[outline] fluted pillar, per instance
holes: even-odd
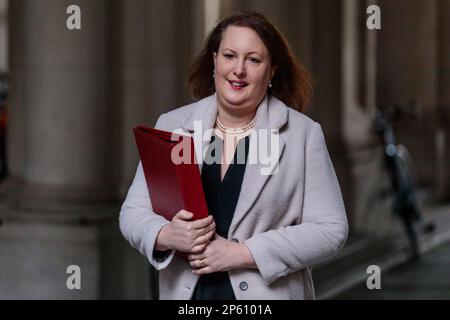
[[[112,130],[109,94],[109,55],[108,51],[109,15],[108,0],[55,1],[49,0],[16,0],[9,3],[11,75],[11,98],[9,103],[8,144],[8,157],[10,169],[10,178],[0,185],[0,213],[3,223],[0,234],[0,298],[99,298],[103,293],[105,259],[113,260],[105,252],[105,247],[112,242],[117,232],[108,226],[115,225],[117,210],[111,203],[114,193],[111,153],[113,141],[108,139]],[[81,30],[68,30],[66,26],[67,6],[75,4],[81,8]],[[67,267],[75,264],[81,268],[81,290],[70,290],[66,287]]]
[[[438,5],[440,1],[401,0],[393,1],[379,0],[382,12],[382,28],[379,33],[378,60],[379,74],[378,79],[378,102],[386,106],[397,105],[410,112],[403,115],[396,125],[396,131],[399,142],[405,145],[410,151],[418,173],[419,182],[435,189],[436,185],[437,144],[436,131],[439,116],[437,112],[439,79],[438,44],[437,32],[439,23],[438,16]]]
[[[68,1],[61,1],[56,5],[50,0],[26,1],[11,1],[11,88],[12,92],[10,113],[11,119],[9,127],[9,160],[12,176],[21,180],[25,184],[20,188],[22,194],[16,200],[23,206],[41,206],[45,208],[61,205],[67,207],[71,201],[85,203],[107,201],[113,194],[110,157],[111,145],[108,139],[110,130],[111,116],[109,109],[109,88],[108,71],[109,61],[107,49],[108,33],[107,1],[78,1],[82,14],[82,30],[69,31],[66,27]]]
[[[366,9],[369,4],[376,4],[376,1],[356,1],[346,0],[329,2],[324,0],[314,3],[314,16],[315,34],[313,43],[314,61],[313,75],[316,81],[316,88],[314,104],[309,114],[321,123],[324,129],[328,147],[338,176],[353,234],[360,233],[389,232],[391,224],[390,208],[385,200],[379,198],[380,191],[386,188],[389,182],[382,165],[382,150],[377,144],[376,137],[372,130],[371,118],[375,107],[376,87],[376,65],[377,30],[367,30],[365,22],[367,18]]]
[[[115,27],[115,39],[113,65],[113,86],[116,97],[113,102],[118,113],[118,120],[121,125],[119,132],[119,138],[121,151],[118,155],[118,174],[119,196],[124,197],[134,175],[138,159],[138,155],[131,129],[138,124],[153,126],[160,114],[193,101],[187,91],[186,83],[187,77],[187,70],[195,55],[200,52],[204,40],[203,13],[203,1],[194,0],[186,1],[171,0],[167,1],[152,0],[148,1],[137,0],[127,1],[121,0],[115,2],[115,11],[122,22]]]
[[[8,41],[7,18],[7,13],[8,1],[6,0],[0,0],[0,72],[4,72],[4,71],[8,70],[7,39]]]
[[[449,88],[450,78],[450,26],[450,17],[446,13],[450,12],[450,0],[442,0],[438,2],[439,22],[439,31],[438,38],[439,44],[438,91],[438,114],[437,151],[437,158],[438,164],[435,175],[437,182],[437,193],[439,198],[450,198],[450,109],[450,92]]]

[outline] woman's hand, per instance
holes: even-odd
[[[230,241],[216,234],[214,240],[209,243],[204,251],[200,253],[187,255],[192,268],[194,268],[193,273],[200,275],[223,271],[228,271],[243,268],[257,268],[256,264],[249,250],[245,244],[241,244]]]
[[[193,213],[181,209],[173,218],[171,222],[163,227],[158,235],[156,242],[155,249],[159,251],[171,250],[172,249],[182,252],[195,254],[203,251],[215,233],[215,223],[211,215],[203,219],[192,221],[188,221],[193,217]]]

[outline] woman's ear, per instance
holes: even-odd
[[[217,53],[218,52],[213,52],[213,57],[214,65],[214,69],[216,67]]]
[[[274,76],[278,69],[278,67],[274,65],[272,66],[271,67],[270,76],[270,80],[273,79]]]
[[[213,61],[214,67],[213,74],[213,78],[215,78],[215,74],[217,59],[217,53],[215,52],[213,52]]]

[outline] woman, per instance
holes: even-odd
[[[193,135],[199,130],[213,129],[203,146],[210,148],[207,153],[222,161],[200,163],[201,173],[210,216],[202,220],[190,221],[192,213],[182,210],[170,222],[153,212],[140,163],[120,214],[120,227],[125,238],[148,259],[159,272],[160,299],[314,299],[314,291],[310,267],[335,255],[345,243],[348,230],[347,220],[339,186],[326,146],[321,126],[300,112],[307,104],[312,89],[306,72],[295,59],[287,43],[274,26],[258,13],[244,13],[229,17],[220,22],[210,34],[202,51],[191,67],[189,82],[190,88],[199,101],[164,114],[157,120],[156,128],[168,131],[182,129],[185,134]],[[249,160],[257,151],[263,130],[270,131],[277,142],[274,149],[277,165],[268,175],[261,160],[251,164]],[[238,150],[245,150],[244,154],[238,155]],[[211,150],[212,145],[221,147]]]

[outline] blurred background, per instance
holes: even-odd
[[[314,99],[306,114],[321,123],[342,190],[351,227],[347,246],[331,262],[313,268],[317,298],[408,298],[416,279],[428,279],[418,291],[430,293],[428,297],[450,297],[450,288],[438,272],[425,268],[430,265],[448,273],[450,218],[450,0],[440,0],[168,0],[0,0],[0,299],[145,299],[153,297],[156,291],[155,275],[145,258],[127,244],[118,230],[118,213],[136,169],[138,155],[131,129],[138,124],[153,126],[159,115],[193,101],[186,89],[187,67],[200,50],[207,34],[218,20],[229,13],[249,9],[263,13],[280,29],[315,80]],[[390,176],[385,164],[382,145],[373,125],[376,106],[397,107],[400,115],[393,125],[397,141],[408,149],[414,166],[420,208],[425,218],[436,223],[436,231],[419,239],[424,254],[420,267],[408,262],[406,237],[399,219],[394,215]],[[350,291],[366,282],[368,265],[377,264],[385,274],[395,276],[395,268],[406,264],[414,269],[407,279],[393,280],[375,295],[365,289]],[[369,30],[366,26],[367,6],[377,4],[381,10],[381,30]],[[75,4],[81,8],[81,30],[68,30],[66,8]],[[81,268],[81,290],[69,290],[66,285],[70,264]]]

